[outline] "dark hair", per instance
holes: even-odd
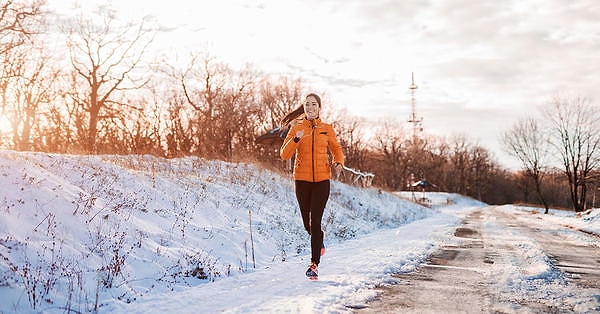
[[[318,95],[314,93],[311,93],[309,94],[305,97],[305,99],[312,96],[313,97],[316,99],[320,109],[321,105],[321,99]]]
[[[297,118],[301,115],[304,114],[304,107],[305,106],[301,105],[300,106],[282,118],[280,124],[283,127],[287,126],[290,122]],[[311,94],[306,95],[305,99],[309,97],[314,97],[317,101],[320,109],[321,105],[321,99],[318,95],[314,93],[309,93]]]

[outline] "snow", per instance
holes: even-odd
[[[565,225],[580,229],[595,234],[600,234],[600,211],[597,207],[593,209],[589,209],[581,213],[577,214],[569,211],[549,209],[549,215],[544,215],[543,219],[558,225]],[[517,207],[520,210],[535,213],[544,213],[544,208]]]
[[[600,310],[600,291],[586,288],[575,290],[567,281],[567,276],[576,276],[576,274],[567,275],[558,269],[540,245],[524,234],[519,234],[515,230],[504,228],[491,221],[486,221],[486,228],[489,238],[493,239],[492,246],[513,249],[519,257],[509,256],[502,258],[494,263],[491,271],[496,280],[496,291],[503,296],[505,300],[513,300],[512,304],[504,309],[495,309],[504,312],[518,312],[522,309],[514,305],[521,303],[520,300],[542,300],[545,305],[561,309],[559,312],[566,311],[580,313],[592,313]],[[495,209],[505,211],[520,211],[532,213],[532,219],[525,220],[531,227],[539,230],[538,232],[555,234],[560,233],[567,236],[565,241],[583,245],[589,242],[591,238],[580,232],[576,232],[570,229],[578,226],[588,230],[598,230],[600,223],[599,219],[582,219],[573,212],[555,210],[551,210],[549,215],[539,214],[544,212],[543,208],[530,208],[505,205]],[[598,217],[599,209],[589,210],[590,217]],[[593,246],[600,247],[596,239]]]
[[[183,313],[215,312],[234,313],[261,312],[346,312],[362,307],[376,295],[375,287],[393,283],[392,273],[413,271],[436,249],[451,242],[454,229],[469,212],[486,204],[456,194],[411,192],[390,193],[373,188],[361,188],[334,181],[323,220],[326,252],[321,261],[319,281],[308,281],[304,275],[310,259],[309,237],[303,229],[295,198],[292,179],[254,165],[210,161],[192,157],[168,160],[149,156],[86,156],[0,151],[0,312],[43,313],[83,312],[140,313],[175,311]],[[599,295],[575,295],[551,261],[535,243],[523,237],[518,246],[524,258],[495,264],[493,271],[498,274],[498,291],[514,295],[531,294],[551,300],[556,293],[585,309],[598,307]],[[600,234],[600,210],[594,209],[580,216],[555,210],[535,221],[541,226],[567,225]],[[503,231],[491,221],[485,227],[498,234],[494,239],[502,246]],[[537,211],[541,210],[506,205],[499,209],[508,211]],[[412,202],[415,197],[426,199],[425,206]],[[587,241],[572,230],[574,241]]]

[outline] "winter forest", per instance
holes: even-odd
[[[165,158],[189,157],[256,164],[274,171],[286,171],[287,164],[280,160],[277,144],[256,143],[257,137],[278,126],[281,117],[298,106],[307,92],[319,89],[298,77],[267,75],[249,65],[237,69],[221,61],[207,49],[199,49],[189,54],[178,54],[176,47],[168,56],[151,53],[159,25],[152,18],[123,22],[108,6],[68,19],[54,15],[41,0],[7,0],[0,6],[0,149],[82,155],[149,155]],[[374,174],[373,186],[384,190],[395,191],[406,189],[412,182],[423,179],[435,183],[437,191],[464,194],[489,204],[532,203],[545,207],[566,208],[582,211],[595,205],[599,185],[600,151],[600,108],[584,96],[586,95],[548,95],[548,105],[535,116],[523,118],[506,130],[498,130],[498,138],[523,167],[509,170],[485,146],[461,135],[442,137],[425,134],[414,136],[403,117],[373,123],[347,113],[332,95],[324,95],[324,114],[337,131],[349,167]]]

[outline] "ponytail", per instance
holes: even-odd
[[[300,106],[291,112],[289,113],[281,119],[280,126],[286,128],[289,123],[297,118],[303,114],[304,114],[304,107],[305,106],[301,105]]]

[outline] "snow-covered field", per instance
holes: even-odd
[[[468,212],[485,204],[458,195],[443,193],[417,193],[427,198],[429,208],[410,202],[413,193],[388,193],[372,188],[364,189],[333,181],[331,197],[323,219],[327,251],[321,262],[319,282],[308,281],[304,275],[309,259],[309,239],[302,225],[295,198],[292,179],[249,164],[235,164],[191,158],[166,160],[149,156],[82,156],[0,151],[0,312],[53,313],[98,311],[102,312],[141,313],[175,311],[183,313],[232,312],[346,312],[352,307],[359,307],[375,295],[373,287],[391,281],[389,273],[413,271],[430,254],[450,239],[454,228]],[[600,233],[600,211],[594,210],[580,217],[555,210],[539,223],[564,224]],[[535,260],[549,263],[541,251]],[[505,206],[503,210],[531,210]]]

